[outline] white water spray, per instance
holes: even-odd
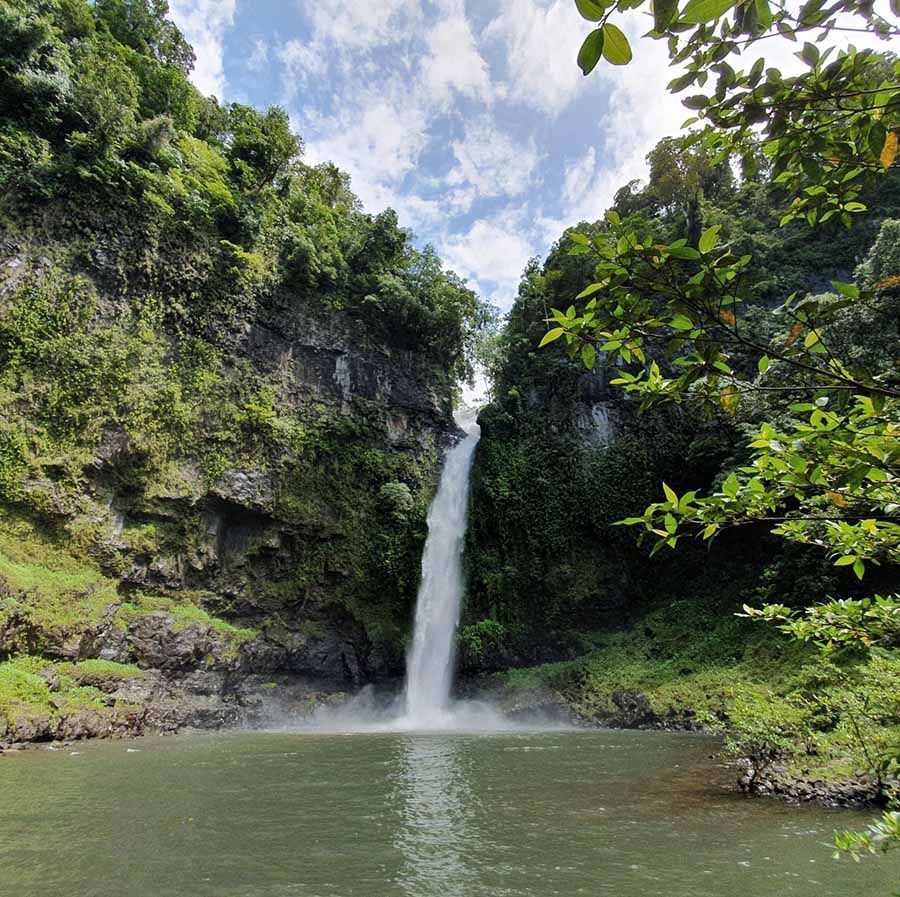
[[[432,727],[441,725],[447,712],[453,673],[455,635],[459,619],[464,586],[462,567],[463,542],[466,530],[470,473],[474,452],[480,435],[478,426],[471,415],[459,417],[458,422],[466,432],[466,437],[447,454],[438,489],[428,513],[428,533],[423,554],[421,579],[416,606],[413,644],[408,658],[405,697],[407,722],[414,727]]]
[[[462,568],[462,552],[467,523],[470,471],[479,433],[474,411],[467,411],[456,418],[467,436],[446,455],[437,493],[428,512],[428,533],[422,559],[422,571],[416,606],[413,643],[407,659],[407,674],[404,692],[385,706],[368,687],[341,707],[320,710],[302,728],[320,732],[491,732],[521,730],[523,725],[507,719],[490,704],[480,700],[450,701],[450,694],[454,670],[455,640],[464,588]],[[527,726],[546,728],[548,723],[536,719]]]

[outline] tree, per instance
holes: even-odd
[[[692,146],[682,138],[663,138],[648,155],[647,160],[650,167],[650,177],[646,192],[660,208],[673,210],[685,218],[684,235],[693,246],[699,238],[702,221],[700,206],[702,199],[712,197],[731,188],[733,180],[729,166],[713,164],[713,154],[704,148]]]
[[[279,173],[285,169],[289,162],[300,154],[302,146],[300,138],[292,133],[287,113],[279,107],[272,107],[265,113],[261,113],[251,107],[235,103],[228,108],[228,125],[230,133],[228,156],[238,177],[246,186],[257,190],[273,182]]]
[[[717,76],[713,92],[692,94],[682,102],[697,113],[687,124],[704,124],[694,135],[721,160],[737,155],[748,165],[760,144],[770,164],[774,179],[795,194],[784,221],[803,216],[812,224],[838,215],[849,224],[851,216],[865,210],[858,197],[877,174],[893,165],[897,152],[896,128],[900,111],[900,67],[889,53],[821,45],[838,35],[862,32],[887,40],[900,36],[897,26],[875,13],[871,3],[857,0],[808,0],[798,10],[769,0],[687,0],[659,0],[652,5],[653,26],[648,37],[667,41],[670,60],[685,70],[668,85],[675,94],[706,86],[712,74]],[[633,56],[626,35],[611,19],[622,14],[633,16],[648,4],[643,0],[575,0],[582,17],[596,24],[581,48],[577,61],[587,76],[602,59],[614,65],[628,64]],[[796,42],[807,72],[787,77],[760,57],[747,68],[736,68],[740,56],[755,55],[757,43],[773,38]],[[897,0],[890,0],[893,15],[900,15]]]
[[[771,340],[755,331],[743,309],[752,292],[749,255],[737,255],[721,240],[719,223],[664,244],[628,225],[615,210],[607,213],[606,229],[591,234],[572,232],[573,252],[596,260],[595,276],[576,298],[584,308],[552,309],[541,346],[563,338],[570,354],[592,369],[598,360],[620,367],[614,382],[647,407],[664,402],[697,402],[710,414],[734,415],[745,395],[764,395],[772,418],[761,423],[748,446],[748,462],[731,471],[712,494],[678,493],[663,483],[664,498],[623,523],[640,527],[656,551],[695,534],[708,541],[727,527],[760,520],[786,538],[822,547],[838,567],[850,567],[861,580],[871,565],[900,564],[900,390],[896,369],[896,340],[887,366],[840,350],[843,328],[880,306],[900,282],[889,224],[859,273],[860,284],[833,282],[833,295],[788,295],[779,312],[784,325]],[[891,54],[826,45],[835,35],[860,31],[886,39],[900,35],[896,25],[877,15],[869,2],[809,0],[798,11],[766,0],[655,0],[650,38],[667,40],[671,61],[686,70],[669,84],[675,94],[704,85],[717,74],[713,92],[690,95],[683,104],[698,113],[685,124],[701,126],[684,142],[711,152],[719,165],[737,156],[751,170],[762,150],[771,180],[787,197],[781,225],[799,218],[815,226],[836,218],[849,228],[866,209],[862,193],[896,165],[900,119],[900,64]],[[900,596],[876,596],[860,601],[832,600],[800,614],[776,605],[747,613],[774,621],[800,639],[865,646],[896,635]],[[631,47],[612,17],[642,8],[641,0],[575,0],[581,14],[596,25],[583,44],[577,61],[586,75],[602,60],[621,66],[631,60]],[[797,54],[807,71],[787,77],[760,58],[744,70],[737,59],[772,37],[795,42],[807,38]],[[863,838],[838,837],[839,846],[864,850],[899,842],[898,814],[890,813]]]
[[[195,54],[176,25],[168,18],[169,6],[167,0],[96,0],[94,6],[98,18],[118,42],[160,62],[175,66],[186,76],[192,71],[195,61]]]
[[[781,308],[786,330],[768,344],[742,322],[741,304],[748,298],[747,255],[737,257],[720,241],[718,224],[705,229],[695,242],[685,237],[663,245],[625,226],[617,212],[610,211],[606,231],[589,235],[572,232],[573,254],[597,254],[596,279],[576,297],[588,301],[584,311],[555,309],[542,346],[564,336],[571,356],[579,355],[589,369],[603,352],[607,364],[625,364],[615,383],[641,399],[643,408],[664,401],[699,401],[708,410],[733,414],[745,392],[783,393],[795,417],[787,430],[763,422],[751,444],[752,464],[730,474],[716,494],[700,499],[694,491],[680,496],[665,486],[665,499],[625,522],[642,526],[659,547],[673,546],[694,527],[708,540],[724,527],[750,520],[769,520],[776,533],[831,550],[836,564],[851,566],[861,579],[868,563],[900,562],[900,442],[897,438],[900,395],[893,368],[874,370],[835,353],[833,337],[848,309],[876,302],[899,282],[881,261],[892,258],[886,236],[863,267],[865,286],[834,282],[835,296],[790,295]],[[756,125],[776,184],[796,192],[783,224],[802,214],[813,225],[837,215],[848,226],[865,205],[846,198],[894,166],[900,122],[900,65],[886,54],[842,50],[827,67],[823,60],[834,54],[807,43],[799,54],[811,71],[791,79],[770,68],[760,88],[764,64],[756,63],[750,73],[735,72],[726,59],[768,35],[796,40],[798,34],[816,32],[820,41],[849,27],[839,13],[857,14],[870,32],[887,37],[898,30],[853,0],[828,7],[812,0],[798,13],[770,10],[766,0],[748,6],[724,0],[692,0],[680,11],[677,3],[656,4],[653,37],[667,36],[673,62],[689,61],[687,74],[671,82],[675,92],[706,81],[709,65],[720,75],[714,96],[687,100],[708,122],[701,145],[717,149],[719,163],[740,149],[746,156],[757,148]],[[602,57],[615,65],[629,62],[628,42],[609,18],[634,4],[575,0],[583,16],[599,23],[584,44],[578,61],[588,74]],[[738,350],[756,359],[755,376],[748,376],[732,363]],[[797,94],[815,97],[800,109]]]

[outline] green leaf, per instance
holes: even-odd
[[[580,48],[577,59],[578,65],[586,77],[596,66],[603,54],[604,48],[604,32],[600,29],[594,29],[587,37]]]
[[[701,257],[699,252],[694,248],[686,246],[668,246],[668,252],[672,257],[688,260],[695,260]]]
[[[562,327],[557,327],[547,331],[543,337],[538,347],[541,348],[562,336],[567,331]]]
[[[719,18],[735,5],[735,0],[689,0],[680,20],[688,24],[701,24]]]
[[[621,219],[618,213],[613,209],[608,209],[605,214],[606,219],[614,226],[618,227],[621,223]]]
[[[723,484],[722,489],[723,493],[728,496],[733,498],[738,494],[740,486],[735,473],[731,472]]]
[[[603,17],[605,10],[603,6],[593,0],[575,0],[576,6],[583,18],[590,21],[598,21]]]
[[[587,369],[592,370],[594,367],[596,356],[596,349],[592,343],[585,343],[582,349],[582,361]]]
[[[652,9],[654,17],[654,31],[661,33],[665,31],[668,26],[677,14],[678,8],[678,0],[652,0]]]
[[[700,110],[706,108],[709,104],[709,99],[703,94],[696,94],[682,100],[682,105],[689,109]]]
[[[807,41],[800,52],[796,55],[810,66],[815,66],[821,56],[819,49],[813,44]]]
[[[718,235],[721,225],[713,225],[702,233],[698,244],[701,253],[707,253],[714,249],[718,242]]]
[[[857,558],[853,566],[853,570],[857,577],[860,581],[863,577],[865,572],[865,565],[862,559]]]
[[[836,291],[852,299],[856,300],[860,298],[860,291],[858,286],[837,281],[832,281],[831,284]]]
[[[733,385],[729,384],[722,389],[720,396],[720,403],[724,411],[729,414],[734,414],[738,406],[740,398],[737,388]]]
[[[856,556],[850,555],[846,555],[837,559],[834,566],[849,566],[854,564],[857,560]]]
[[[681,331],[688,331],[694,329],[694,324],[687,316],[679,314],[677,315],[671,320],[670,325],[673,329]]]
[[[768,0],[755,0],[755,6],[759,22],[764,30],[768,30],[773,25],[773,15]]]
[[[770,358],[767,356],[762,356],[758,361],[757,367],[760,374],[764,374],[768,369],[770,365]]]
[[[593,283],[586,287],[583,291],[577,295],[576,299],[581,299],[591,295],[604,287],[604,284],[600,283]]]
[[[616,26],[608,22],[601,27],[604,37],[602,44],[602,55],[611,65],[626,65],[632,60],[632,50],[625,34]]]
[[[677,506],[678,502],[678,497],[674,490],[670,487],[663,481],[663,489],[667,499],[673,504]]]

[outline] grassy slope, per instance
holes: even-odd
[[[647,725],[697,726],[725,734],[726,749],[738,757],[762,752],[764,747],[774,747],[788,775],[836,782],[870,771],[880,755],[900,739],[900,707],[895,685],[900,675],[900,652],[877,652],[866,659],[852,656],[825,658],[815,649],[782,636],[768,627],[736,617],[732,610],[701,599],[677,601],[655,608],[628,630],[597,635],[594,650],[580,659],[507,672],[498,676],[509,704],[522,703],[532,691],[554,692],[579,718],[589,721],[635,722]]]
[[[235,653],[254,632],[237,628],[211,615],[183,595],[179,601],[165,596],[131,595],[126,603],[118,593],[116,581],[106,577],[90,558],[73,556],[50,534],[29,519],[7,511],[0,511],[0,632],[5,636],[1,642],[10,651],[5,657],[0,653],[0,735],[24,720],[61,719],[84,709],[114,718],[141,709],[108,697],[119,681],[144,675],[137,666],[90,658],[80,660],[80,640],[106,620],[122,630],[140,615],[163,612],[169,621],[169,628],[173,633],[193,623],[217,631]]]

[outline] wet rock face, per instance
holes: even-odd
[[[900,782],[888,781],[880,784],[861,772],[855,778],[842,781],[828,781],[793,776],[783,767],[777,765],[761,774],[755,774],[750,767],[749,761],[742,761],[746,771],[739,776],[738,787],[746,793],[762,796],[774,797],[798,803],[814,803],[835,807],[850,807],[883,806],[886,802],[886,794],[894,792]]]
[[[377,403],[391,409],[402,409],[431,418],[435,424],[447,429],[450,412],[449,397],[440,395],[428,385],[411,358],[361,351],[355,339],[336,326],[315,322],[285,305],[281,315],[256,322],[249,328],[237,350],[247,355],[258,369],[293,384],[288,400],[300,404],[312,394],[327,401],[340,402],[355,399]]]
[[[221,672],[195,671],[175,676],[155,670],[122,679],[112,678],[96,684],[106,692],[106,707],[100,709],[69,706],[62,700],[52,711],[8,719],[0,715],[0,750],[35,742],[70,741],[91,738],[130,737],[148,734],[172,734],[186,730],[217,729],[227,727],[272,727],[301,724],[321,707],[339,705],[349,697],[329,682],[291,675],[266,676],[258,675],[236,676]]]
[[[211,489],[211,495],[239,508],[245,508],[261,511],[271,511],[274,501],[274,485],[270,476],[261,471],[226,470]]]
[[[639,692],[617,691],[611,697],[613,705],[618,709],[623,725],[628,728],[645,726],[656,721],[656,717],[652,710],[647,696]]]
[[[128,621],[126,629],[110,628],[91,646],[89,656],[121,663],[135,663],[144,668],[166,671],[185,671],[200,668],[225,669],[234,667],[233,651],[228,640],[209,625],[194,622],[178,628],[170,614],[161,611],[135,617]]]
[[[154,726],[210,725],[233,719],[234,677],[285,676],[346,688],[391,675],[402,663],[403,639],[415,594],[415,576],[395,572],[420,550],[426,508],[442,451],[455,437],[446,372],[424,369],[420,358],[365,342],[348,321],[289,296],[274,295],[223,323],[214,336],[157,329],[145,373],[148,396],[159,381],[179,382],[166,367],[178,363],[186,335],[209,344],[197,367],[221,388],[215,398],[228,412],[218,416],[182,393],[190,421],[169,432],[159,420],[162,438],[113,416],[79,448],[85,461],[77,477],[50,469],[32,470],[24,485],[29,511],[49,521],[62,540],[79,538],[79,557],[89,555],[118,586],[118,599],[72,631],[38,626],[26,610],[0,614],[0,659],[23,652],[65,662],[97,659],[137,665],[160,688],[147,694],[136,687],[135,705],[154,705]],[[128,281],[112,253],[95,246],[87,270],[96,287],[87,336],[107,327],[111,343],[128,345],[129,304],[146,285]],[[102,712],[99,718],[60,705],[45,719],[22,721],[6,741],[139,731],[146,718]],[[0,241],[0,317],[25,277],[40,285],[70,274],[65,255],[51,263],[19,237]],[[214,692],[190,699],[199,709],[191,721],[169,705],[159,689],[192,676],[219,676]],[[380,487],[402,481],[414,499],[405,519],[381,507]],[[123,613],[139,596],[161,597],[165,609]],[[253,407],[269,411],[277,426],[262,439],[269,418],[252,418]],[[201,615],[177,614],[165,601]],[[141,348],[133,364],[145,364]],[[226,626],[246,632],[238,639]]]

